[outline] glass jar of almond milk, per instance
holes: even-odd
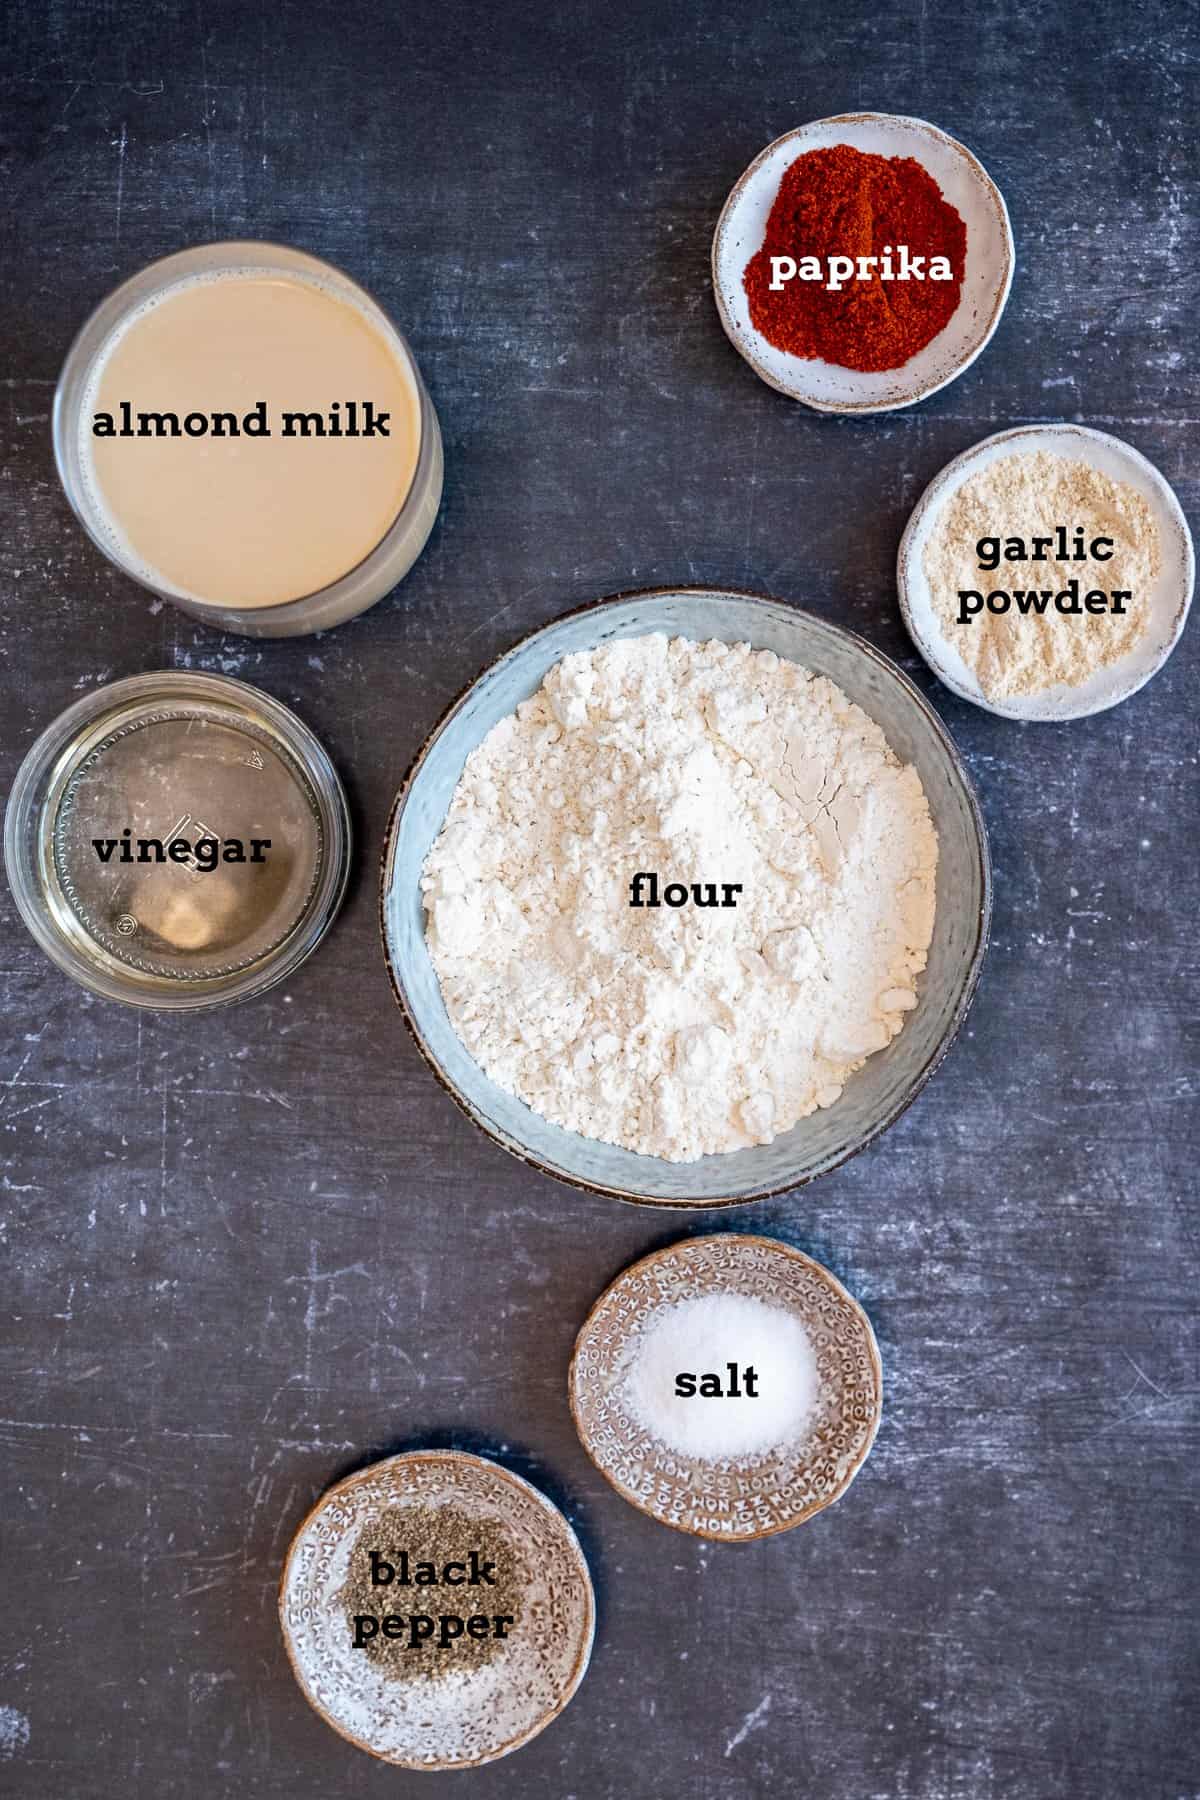
[[[68,354],[55,396],[53,429],[57,466],[69,501],[91,539],[117,567],[150,590],[218,629],[253,636],[287,636],[326,629],[368,608],[408,573],[429,536],[440,503],[443,463],[437,416],[406,340],[370,296],[336,268],[293,249],[258,241],[199,246],[151,264],[112,293],[89,318]]]

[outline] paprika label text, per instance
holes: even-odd
[[[795,258],[788,255],[771,255],[769,259],[771,268],[770,291],[780,291],[789,281],[822,282],[826,291],[838,292],[851,281],[895,281],[926,280],[949,282],[956,280],[948,256],[912,256],[906,243],[895,246],[886,246],[880,255],[851,256],[836,254]]]

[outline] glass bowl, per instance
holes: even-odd
[[[4,851],[9,883],[25,925],[52,961],[81,985],[105,998],[143,1007],[180,1011],[211,1007],[260,993],[292,973],[320,943],[340,907],[348,878],[351,832],[345,796],[336,771],[318,740],[292,712],[256,689],[226,677],[170,670],[133,677],[100,688],[69,707],[37,738],[16,775],[5,817]],[[177,844],[192,849],[190,857],[169,853]],[[226,846],[237,843],[241,858],[226,857]]]
[[[332,265],[285,246],[255,241],[231,241],[193,247],[150,264],[113,291],[89,317],[70,348],[55,393],[52,427],[55,459],[65,494],[81,525],[104,556],[130,578],[209,626],[233,634],[254,637],[297,636],[328,629],[368,609],[410,571],[430,535],[439,507],[443,480],[443,453],[437,416],[407,341],[371,296]],[[80,417],[98,355],[131,313],[168,288],[192,278],[240,271],[262,271],[302,277],[342,296],[367,315],[394,348],[413,382],[419,404],[420,438],[417,464],[405,502],[383,538],[352,570],[318,591],[278,605],[238,608],[208,604],[165,583],[149,582],[143,568],[123,556],[104,523],[86,477],[80,447]]]

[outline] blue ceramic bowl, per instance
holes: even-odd
[[[426,1061],[474,1122],[511,1153],[566,1182],[632,1202],[679,1207],[710,1207],[743,1203],[793,1189],[845,1161],[884,1131],[912,1101],[945,1054],[969,1008],[986,948],[991,904],[991,874],[985,829],[974,790],[951,738],[923,698],[896,666],[856,635],[778,601],[745,593],[693,588],[620,595],[566,616],[526,638],[491,666],[453,706],[426,742],[396,799],[385,843],[381,887],[381,925],[387,962],[397,999]],[[613,639],[656,632],[698,640],[746,641],[830,678],[880,726],[897,757],[918,769],[939,838],[936,919],[927,967],[918,983],[919,1003],[899,1036],[851,1077],[835,1106],[819,1110],[770,1143],[678,1165],[590,1139],[549,1122],[494,1084],[473,1061],[448,1020],[425,941],[420,876],[428,851],[440,831],[467,756],[502,718],[535,693],[549,669],[569,653],[590,650]]]

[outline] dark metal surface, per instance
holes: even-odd
[[[0,1791],[21,1797],[398,1795],[442,1789],[535,1800],[759,1800],[1174,1800],[1200,1792],[1195,1716],[1196,1229],[1196,628],[1160,677],[1120,710],[1062,727],[1018,727],[947,697],[917,663],[898,618],[892,564],[909,507],[948,458],[1003,425],[1066,416],[1129,438],[1197,509],[1195,9],[1183,6],[820,6],[336,5],[49,4],[6,8],[0,58],[5,224],[0,579],[4,784],[44,723],[90,685],[158,666],[232,672],[298,709],[345,776],[359,837],[350,901],[327,943],[285,988],[233,1009],[174,1021],[94,1002],[50,968],[3,897],[1,1478]],[[903,663],[948,721],[980,787],[997,867],[993,947],[967,1031],[916,1106],[866,1154],[796,1195],[721,1215],[720,1227],[772,1232],[825,1261],[869,1311],[884,1352],[885,1418],[873,1456],[845,1500],[796,1532],[741,1549],[688,1541],[636,1513],[591,1468],[570,1427],[565,1380],[574,1330],[622,1264],[708,1219],[661,1220],[539,1177],[472,1131],[423,1066],[392,1002],[375,929],[375,868],[391,797],[417,746],[464,682],[523,632],[603,592],[690,580],[769,590],[850,626]],[[427,553],[397,595],[327,637],[258,644],[212,634],[109,570],[76,525],[53,477],[47,415],[71,335],[103,292],[151,258],[203,238],[253,235],[290,241],[346,267],[394,313],[423,366],[446,434],[447,499]],[[466,1776],[406,1777],[354,1753],[307,1709],[286,1667],[274,1591],[288,1537],[324,1485],[384,1450],[439,1441],[496,1454],[567,1507],[592,1561],[601,1611],[594,1666],[566,1716],[514,1759]],[[708,284],[709,235],[730,184],[764,143],[804,119],[866,106],[927,116],[975,150],[1007,196],[1019,251],[1014,293],[993,344],[963,378],[909,414],[839,421],[805,412],[761,384],[722,336]]]

